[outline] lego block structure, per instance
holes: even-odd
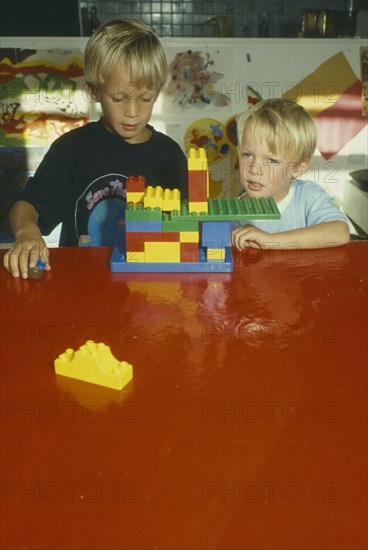
[[[232,271],[233,265],[231,250],[231,221],[237,220],[280,219],[280,214],[273,198],[225,198],[209,199],[209,180],[206,150],[191,148],[188,153],[188,200],[181,200],[179,189],[170,190],[159,187],[146,186],[142,176],[128,178],[126,186],[127,192],[127,205],[125,213],[125,234],[123,240],[115,245],[110,261],[110,269],[114,272],[225,272]]]
[[[70,348],[60,355],[54,362],[55,373],[64,376],[119,390],[123,389],[133,377],[133,366],[124,361],[120,362],[114,358],[109,347],[103,343],[96,343],[90,340],[83,345],[76,351]]]

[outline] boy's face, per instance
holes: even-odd
[[[158,95],[156,90],[148,90],[144,88],[138,88],[132,81],[124,63],[120,62],[111,70],[105,83],[96,90],[91,90],[93,97],[101,103],[104,123],[107,129],[111,132],[118,135],[130,143],[139,143],[147,141],[150,136],[150,132],[146,127],[152,113],[153,107]]]
[[[307,163],[302,163],[298,165],[288,159],[286,153],[275,154],[270,151],[266,139],[256,139],[251,130],[245,130],[243,135],[242,146],[239,152],[239,162],[240,178],[242,186],[249,197],[260,198],[264,198],[273,197],[276,203],[277,203],[287,196],[292,180],[300,175],[306,167]]]

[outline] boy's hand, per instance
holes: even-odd
[[[45,270],[48,271],[52,268],[49,263],[49,251],[44,240],[41,238],[34,238],[18,241],[13,245],[11,249],[7,251],[4,257],[4,266],[6,270],[12,273],[13,277],[18,277],[21,275],[23,279],[28,279],[28,269],[34,267],[36,264],[39,257],[42,262],[46,262]]]
[[[241,251],[248,247],[258,248],[263,249],[267,249],[271,247],[275,239],[273,235],[262,230],[254,226],[249,224],[250,225],[245,225],[233,230],[232,235],[232,245],[236,247],[237,250]]]

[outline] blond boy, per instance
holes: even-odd
[[[180,189],[183,198],[187,193],[187,160],[179,145],[170,138],[154,129],[149,123],[153,107],[167,76],[168,69],[164,51],[155,32],[142,23],[134,20],[106,22],[89,39],[85,53],[85,80],[92,99],[100,102],[103,115],[98,122],[93,122],[67,133],[54,142],[34,175],[10,211],[10,220],[16,241],[4,258],[4,266],[15,277],[27,278],[28,268],[33,268],[39,256],[46,264],[46,270],[50,269],[48,250],[42,236],[50,233],[61,222],[60,246],[74,246],[85,242],[95,246],[114,244],[124,226],[126,199],[125,181],[129,175],[144,175],[147,185]]]
[[[312,155],[315,149],[317,136],[313,119],[299,104],[283,99],[271,99],[258,103],[240,117],[238,123],[238,143],[240,180],[244,191],[243,196],[259,198],[273,197],[281,213],[281,219],[249,222],[233,222],[232,242],[237,249],[241,250],[247,247],[268,248],[283,248],[291,243],[297,247],[306,248],[330,247],[346,244],[349,240],[348,219],[333,202],[333,198],[314,182],[300,179],[303,173],[308,169]]]

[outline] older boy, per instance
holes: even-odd
[[[349,234],[347,218],[333,202],[333,198],[314,182],[298,179],[307,169],[316,146],[316,129],[312,119],[300,105],[283,99],[272,99],[258,103],[239,118],[238,125],[238,141],[240,177],[245,196],[260,198],[273,197],[281,213],[281,219],[249,222],[233,222],[232,244],[239,250],[249,247],[264,248],[282,248],[291,243],[302,248],[330,247],[346,244],[349,240]]]
[[[155,33],[143,23],[133,20],[126,20],[103,24],[89,39],[85,53],[85,79],[92,98],[101,103],[103,117],[98,121],[69,132],[55,141],[25,189],[11,209],[10,219],[16,242],[4,257],[4,266],[16,277],[27,278],[28,268],[35,265],[39,256],[46,264],[46,270],[50,269],[48,250],[42,236],[50,233],[61,222],[60,246],[74,246],[81,242],[87,242],[93,245],[113,245],[124,221],[126,198],[125,182],[129,175],[143,175],[148,185],[180,189],[183,198],[187,196],[187,159],[177,143],[148,124],[156,100],[167,76],[167,63],[163,49]]]

